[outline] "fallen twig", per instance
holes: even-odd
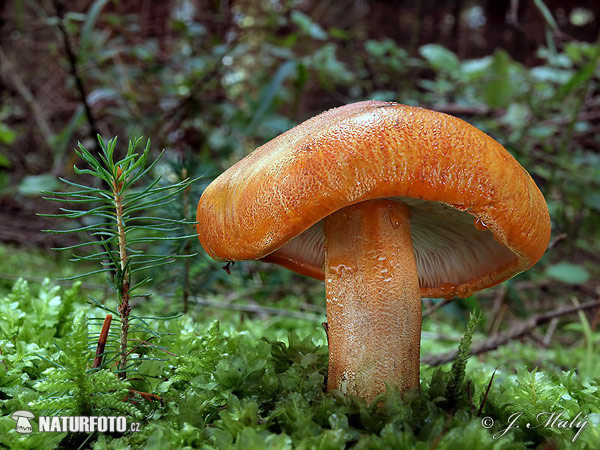
[[[45,142],[52,157],[52,149],[54,133],[51,129],[50,125],[35,97],[31,91],[25,84],[12,64],[8,57],[0,46],[0,73],[5,74],[7,78],[11,81],[14,87],[30,109],[32,117],[45,141]]]
[[[92,368],[97,368],[101,366],[104,352],[109,332],[112,319],[112,315],[108,314],[105,319],[101,330],[96,351],[95,358],[93,363]]]
[[[492,323],[492,327],[489,333],[492,336],[497,334],[499,330],[503,320],[508,307],[506,304],[502,304],[499,311],[494,314],[492,314],[492,317],[496,317]]]
[[[425,311],[423,312],[422,317],[424,318],[432,314],[439,309],[454,301],[454,297],[450,299],[445,299],[436,303]]]
[[[567,237],[567,233],[561,233],[553,238],[549,243],[547,248],[549,249],[554,247],[560,242],[566,239]]]
[[[69,65],[69,70],[74,80],[79,95],[79,99],[84,108],[90,129],[90,135],[91,141],[96,148],[96,152],[100,150],[96,143],[99,132],[96,121],[88,101],[88,96],[81,77],[79,71],[77,56],[74,52],[70,37],[64,24],[65,8],[61,0],[53,0],[53,4],[58,18],[57,23],[58,28],[63,40],[63,47],[67,57]]]
[[[522,337],[539,326],[550,321],[555,318],[575,313],[581,311],[588,310],[600,307],[600,300],[582,304],[578,306],[564,307],[545,313],[534,316],[522,323],[506,331],[493,336],[490,338],[476,343],[472,345],[470,355],[476,355],[493,350],[510,341]],[[456,350],[451,351],[436,355],[426,355],[421,360],[422,363],[434,366],[440,365],[452,361],[456,355]]]
[[[490,322],[489,327],[487,331],[490,336],[497,333],[499,328],[505,311],[505,307],[504,302],[507,292],[508,288],[506,283],[503,283],[497,290],[493,304],[490,316],[495,319]]]
[[[131,389],[129,389],[129,393],[135,395],[133,394],[137,394],[139,395],[143,398],[148,401],[159,401],[162,405],[163,401],[160,396],[154,394],[148,393],[143,392]]]
[[[496,372],[498,368],[496,368],[493,373],[488,384],[486,391],[483,397],[479,408],[477,414],[478,417],[480,417],[488,397],[489,392]]]
[[[322,325],[325,332],[328,346],[329,346],[329,332],[328,323],[326,322],[322,322]]]
[[[592,284],[582,284],[570,286],[558,281],[548,278],[543,279],[533,280],[525,280],[512,283],[512,288],[517,292],[528,290],[545,288],[552,289],[567,289],[571,290],[573,289],[589,297],[597,297],[599,292],[596,292]],[[488,298],[496,295],[496,289],[488,289],[477,293],[477,296],[481,298]],[[600,258],[598,260],[600,263]]]
[[[544,346],[547,347],[550,345],[552,338],[558,324],[559,320],[558,318],[553,318],[550,322],[549,326],[543,339]]]
[[[243,305],[231,303],[227,303],[215,301],[195,297],[189,299],[199,305],[207,307],[237,311],[252,313],[257,314],[276,315],[315,321],[322,321],[323,317],[324,316],[316,314],[271,307],[266,307],[258,305]]]

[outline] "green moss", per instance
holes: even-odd
[[[163,404],[139,399],[123,403],[125,386],[108,371],[89,372],[89,363],[93,355],[94,341],[87,341],[87,326],[83,314],[93,315],[92,307],[68,299],[76,294],[77,287],[64,292],[47,281],[37,288],[18,280],[8,295],[0,299],[0,345],[3,360],[0,364],[1,427],[0,446],[11,448],[33,448],[40,443],[40,435],[18,436],[9,414],[18,409],[33,409],[39,414],[71,414],[89,410],[101,414],[116,406],[133,419],[141,416],[141,432],[122,435],[94,435],[89,443],[95,448],[267,448],[282,449],[395,448],[478,449],[482,448],[507,449],[542,446],[552,441],[560,448],[590,448],[600,440],[600,386],[597,378],[580,376],[574,371],[562,371],[556,365],[544,371],[525,368],[532,355],[527,345],[515,342],[508,348],[483,360],[473,358],[459,369],[422,367],[421,395],[409,392],[404,398],[392,389],[367,406],[361,399],[344,397],[340,392],[324,393],[328,351],[321,340],[292,333],[280,340],[281,330],[257,319],[224,323],[192,321],[189,317],[154,322],[151,328],[161,336],[153,348],[147,349],[130,382],[134,389],[159,395]],[[564,429],[553,426],[526,427],[541,422],[544,412],[562,413],[562,417],[588,422],[572,444],[578,427]],[[47,449],[74,442],[71,435],[53,436],[42,444]],[[476,415],[496,364],[497,371],[481,415]],[[503,351],[526,362],[515,366],[503,363]],[[572,349],[571,362],[584,355],[585,347]],[[321,335],[320,324],[298,327]],[[556,355],[558,348],[539,351],[536,357]],[[495,421],[490,429],[481,426],[484,417]],[[35,333],[26,331],[25,321],[36,324]],[[503,433],[518,412],[517,426]],[[449,332],[460,336],[460,324]],[[49,391],[64,393],[48,399]],[[97,381],[102,372],[111,379]],[[455,401],[448,403],[448,391]],[[65,304],[70,305],[64,318]]]

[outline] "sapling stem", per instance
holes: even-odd
[[[190,278],[191,262],[189,258],[184,259],[183,289],[183,312],[187,314],[189,307],[189,298],[191,293],[189,283]],[[189,214],[189,209],[191,186],[189,186],[182,192],[183,200],[183,215],[184,219],[187,219]],[[184,253],[187,254],[191,253],[191,241],[187,241],[184,248]],[[186,168],[182,168],[182,172],[181,179],[184,180],[188,178],[188,172]]]
[[[122,195],[123,181],[121,180],[122,172],[121,166],[117,171],[117,176],[113,183],[113,192],[115,204],[116,218],[118,237],[119,256],[121,273],[119,291],[120,300],[119,309],[121,321],[120,346],[119,375],[122,379],[126,378],[126,373],[125,368],[127,364],[127,347],[129,327],[130,302],[129,283],[129,271],[127,267],[128,258],[126,248],[125,226],[123,214],[123,199]]]

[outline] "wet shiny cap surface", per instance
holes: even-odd
[[[387,198],[406,204],[410,210],[411,230],[422,296],[435,297],[467,296],[477,290],[494,285],[532,266],[544,253],[550,237],[550,221],[545,199],[530,176],[502,146],[484,133],[460,119],[433,111],[388,102],[366,101],[329,110],[302,123],[265,144],[226,171],[207,187],[199,202],[197,214],[197,230],[201,244],[212,257],[219,260],[266,259],[315,278],[323,278],[323,219],[346,206],[375,198]]]

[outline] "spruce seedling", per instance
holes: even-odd
[[[43,230],[52,233],[87,233],[91,238],[82,243],[60,248],[56,250],[70,250],[89,247],[98,249],[85,254],[72,254],[71,262],[97,262],[101,268],[64,279],[76,279],[99,273],[107,273],[107,282],[117,294],[119,303],[120,331],[118,371],[122,378],[126,378],[131,301],[134,297],[148,297],[150,294],[137,294],[138,290],[150,282],[152,278],[140,276],[148,269],[172,263],[178,258],[191,257],[195,254],[173,254],[165,255],[144,253],[146,249],[152,242],[193,238],[195,234],[187,236],[173,236],[168,234],[180,232],[181,226],[194,224],[185,220],[168,219],[153,215],[145,216],[143,212],[156,209],[176,200],[176,196],[190,187],[196,180],[186,179],[173,184],[162,185],[160,176],[142,187],[137,187],[147,180],[162,154],[150,163],[150,139],[142,152],[135,152],[142,138],[130,141],[124,158],[115,162],[116,137],[106,142],[98,135],[101,152],[94,156],[79,143],[74,152],[87,164],[88,168],[73,167],[76,173],[89,175],[101,181],[103,187],[95,187],[76,183],[59,178],[74,190],[67,192],[43,192],[48,200],[88,206],[88,209],[71,209],[63,207],[60,214],[41,214],[43,216],[85,221],[83,226],[65,230]]]

